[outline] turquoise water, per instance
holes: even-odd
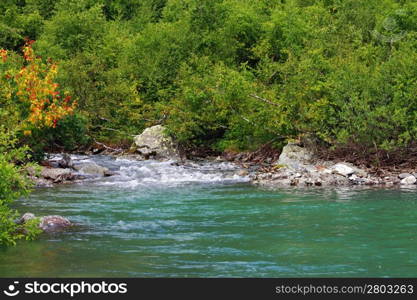
[[[80,225],[73,231],[51,235],[42,235],[38,241],[21,242],[15,247],[0,250],[0,276],[10,276],[75,277],[79,276],[118,277],[381,277],[417,277],[417,191],[401,189],[329,189],[321,188],[307,189],[269,190],[252,187],[243,179],[226,172],[227,166],[215,171],[206,166],[207,172],[197,172],[164,165],[142,165],[107,161],[107,165],[124,174],[111,179],[92,180],[86,183],[36,190],[29,199],[18,201],[19,210],[33,212],[38,215],[57,214],[65,216]]]

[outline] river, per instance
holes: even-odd
[[[249,185],[247,177],[236,176],[236,166],[228,163],[215,163],[193,164],[186,167],[173,165],[169,162],[146,161],[141,162],[97,156],[93,158],[78,156],[78,160],[93,160],[118,172],[116,176],[89,180],[76,184],[37,189],[26,199],[19,200],[16,204],[21,213],[32,212],[38,215],[61,214],[78,224],[74,230],[57,234],[43,234],[37,241],[19,242],[17,246],[0,250],[0,277],[233,277],[417,277],[417,194],[415,189],[314,188],[308,189],[265,189]]]

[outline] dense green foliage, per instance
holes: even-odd
[[[50,133],[51,141],[66,149],[72,149],[88,141],[87,135],[103,140],[112,141],[122,140],[150,125],[164,123],[178,140],[187,145],[212,147],[217,150],[254,148],[277,137],[287,139],[309,134],[335,147],[348,144],[392,150],[407,146],[414,140],[417,132],[416,110],[417,2],[410,0],[275,0],[270,1],[240,0],[134,0],[130,1],[86,0],[57,1],[45,0],[7,0],[0,3],[0,10],[5,12],[0,18],[0,47],[18,51],[26,36],[37,41],[34,47],[38,53],[60,63],[59,83],[74,96],[79,105],[78,117],[58,124],[55,130],[64,132]],[[70,131],[83,133],[77,138],[69,138]]]
[[[31,239],[38,234],[40,230],[37,227],[38,220],[35,219],[23,225],[16,224],[15,220],[18,219],[18,213],[9,206],[13,201],[22,196],[27,195],[30,187],[30,183],[25,176],[25,168],[29,167],[28,165],[22,166],[21,163],[27,159],[26,154],[26,148],[15,148],[17,141],[10,132],[3,127],[0,127],[0,245],[11,245],[15,244],[17,240],[22,238]]]

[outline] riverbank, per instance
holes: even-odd
[[[173,166],[181,166],[186,167],[197,163],[216,162],[223,162],[234,163],[237,167],[236,176],[247,176],[252,184],[277,188],[289,186],[311,187],[328,186],[417,186],[417,170],[406,168],[377,169],[368,164],[357,165],[351,162],[347,162],[341,157],[331,160],[325,159],[316,152],[312,146],[306,147],[299,143],[288,143],[280,152],[268,144],[253,152],[241,153],[234,153],[226,152],[216,156],[200,155],[205,151],[196,151],[192,152],[180,151],[178,146],[172,138],[166,134],[166,130],[161,124],[146,129],[140,134],[134,137],[134,142],[129,149],[109,147],[102,143],[96,143],[96,147],[82,154],[87,155],[108,155],[112,157],[137,161],[153,160],[158,161],[170,161]],[[76,157],[71,158],[68,153],[41,161],[43,168],[39,174],[30,174],[38,186],[48,186],[58,183],[66,183],[88,179],[92,177],[104,177],[116,175],[118,173],[91,161],[78,162]]]
[[[341,158],[333,160],[327,160],[322,158],[312,150],[297,143],[288,143],[282,150],[278,158],[267,165],[257,168],[257,172],[251,175],[252,184],[271,187],[297,186],[302,187],[333,186],[379,186],[384,187],[401,186],[405,186],[409,187],[416,186],[417,178],[417,171],[409,168],[410,167],[402,168],[397,167],[380,169],[370,166],[356,165]]]
[[[306,149],[295,144],[288,144],[279,155],[261,158],[251,153],[230,155],[230,152],[219,156],[197,157],[185,159],[159,160],[163,161],[169,161],[172,166],[198,168],[199,164],[212,163],[230,163],[236,165],[235,176],[247,176],[251,184],[259,186],[266,186],[271,188],[294,187],[357,186],[395,187],[393,186],[417,187],[417,173],[409,168],[397,168],[376,174],[374,168],[359,167],[349,162],[338,161],[328,161],[316,158],[313,154]],[[57,184],[64,184],[77,183],[94,178],[114,176],[118,173],[91,161],[83,161],[88,155],[76,155],[71,158],[69,154],[53,154],[50,158],[42,162],[42,171],[32,178],[38,187],[50,187]],[[90,155],[91,156],[108,156],[117,159],[124,159],[128,161],[147,161],[139,155],[125,152],[113,153]]]

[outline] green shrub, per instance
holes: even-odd
[[[128,72],[133,75],[135,80],[139,83],[139,88],[144,100],[148,102],[153,102],[168,98],[172,95],[175,88],[173,84],[179,68],[182,62],[186,60],[192,52],[193,48],[192,38],[193,34],[188,28],[188,24],[183,21],[179,21],[176,23],[160,23],[150,24],[134,39],[126,52],[126,57],[129,67]]]
[[[100,5],[95,5],[89,8],[84,3],[71,2],[66,4],[60,4],[62,9],[58,9],[53,17],[45,22],[44,33],[38,41],[37,46],[39,52],[54,59],[64,59],[75,55],[81,52],[93,49],[99,42],[103,36],[107,25]]]
[[[250,147],[259,137],[259,130],[266,137],[270,137],[264,124],[259,122],[259,109],[261,105],[250,97],[250,93],[255,93],[256,87],[253,83],[253,76],[250,72],[242,70],[238,71],[227,67],[222,63],[214,64],[210,62],[209,58],[194,58],[182,66],[176,83],[179,90],[175,98],[167,106],[168,117],[166,123],[170,131],[180,142],[197,146],[206,145],[212,145],[218,150],[229,148],[244,149]]]
[[[41,128],[32,130],[32,134],[29,136],[21,137],[21,141],[23,141],[29,146],[32,160],[37,161],[43,160],[45,155],[45,151],[54,151],[58,150],[63,151],[73,151],[79,148],[82,148],[88,145],[92,141],[88,135],[87,119],[81,115],[77,114],[73,114],[66,117],[59,121],[55,128]]]
[[[15,222],[18,217],[17,211],[9,207],[13,201],[28,194],[31,184],[26,176],[25,165],[21,165],[26,159],[27,148],[15,148],[17,140],[1,126],[0,129],[0,246],[9,245],[14,245],[18,239],[24,238],[29,239],[33,239],[40,231],[33,220],[24,225],[19,225]]]

